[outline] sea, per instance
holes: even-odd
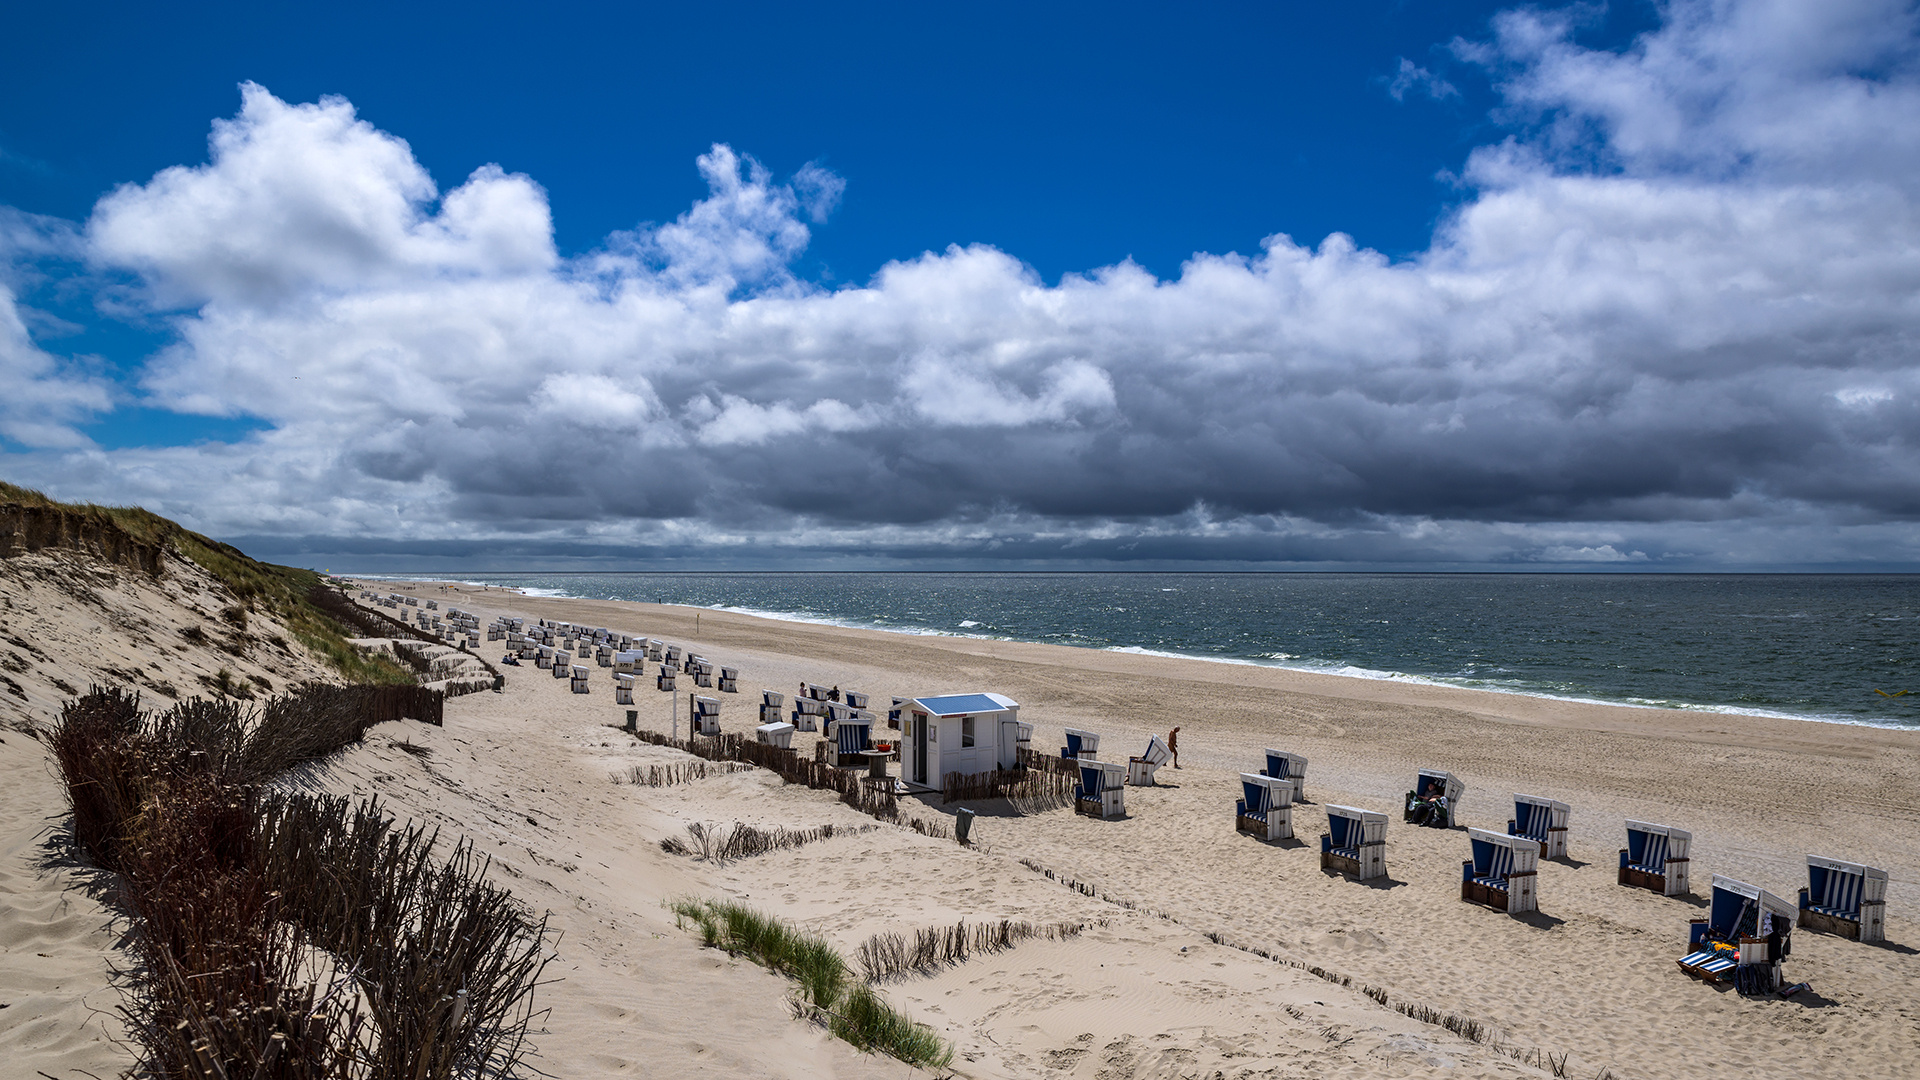
[[[724,573],[488,573],[466,579],[547,596],[668,603],[882,631],[1025,641],[1618,704],[1909,728],[1920,725],[1920,575],[1413,574],[728,572]]]

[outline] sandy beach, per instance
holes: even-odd
[[[723,696],[722,729],[747,731],[762,687],[789,693],[802,679],[887,696],[990,690],[1017,699],[1041,749],[1057,748],[1068,725],[1102,733],[1104,758],[1124,758],[1178,722],[1182,769],[1161,768],[1157,787],[1127,788],[1125,819],[1098,821],[1062,809],[1019,817],[1003,802],[979,803],[973,848],[871,820],[832,798],[752,768],[656,788],[625,782],[632,766],[685,765],[696,759],[624,734],[608,670],[594,667],[588,696],[534,668],[508,668],[507,690],[449,699],[445,727],[387,723],[306,781],[333,792],[379,795],[392,811],[474,839],[499,877],[560,931],[536,1064],[550,1076],[903,1076],[900,1062],[858,1052],[791,1011],[788,980],[701,945],[662,905],[677,896],[740,900],[821,933],[849,956],[872,934],[1001,919],[1086,927],[1069,940],[1035,941],[883,986],[890,1000],[955,1043],[954,1073],[971,1077],[1291,1077],[1321,1076],[1906,1077],[1920,1067],[1912,888],[1920,872],[1920,737],[1903,731],[1700,713],[1614,707],[1189,660],[963,638],[890,634],[653,605],[540,598],[468,586],[367,582],[478,613],[551,618],[665,639],[741,671],[741,694]],[[61,797],[36,743],[4,731],[6,911],[0,932],[0,1047],[50,1076],[108,1075],[132,1063],[112,1021],[118,913],[85,869],[60,860]],[[1675,965],[1715,872],[1794,896],[1808,851],[1866,862],[1891,871],[1885,946],[1798,932],[1786,974],[1812,988],[1790,999],[1746,997],[1687,978]],[[1466,834],[1401,824],[1398,803],[1420,767],[1449,769],[1466,783],[1460,822],[1504,831],[1516,790],[1572,804],[1570,858],[1541,862],[1538,914],[1512,917],[1458,899]],[[1233,831],[1236,773],[1257,768],[1265,745],[1311,759],[1295,842],[1266,843]],[[1614,883],[1625,817],[1693,830],[1693,897],[1671,899]],[[1387,880],[1362,884],[1320,870],[1317,850],[1329,801],[1389,811]],[[722,864],[661,850],[690,823],[735,823],[846,830],[828,840]],[[635,693],[642,728],[666,733],[673,700],[646,683]],[[102,640],[79,607],[46,620],[39,641],[75,622],[72,652]],[[902,799],[903,816],[948,823],[957,809],[933,796]],[[58,693],[29,684],[25,716],[45,721]],[[109,597],[165,619],[166,595]],[[1478,1040],[1434,1022],[1449,1015],[1481,1027]],[[70,662],[63,680],[83,685],[91,673]]]
[[[359,750],[338,767],[339,781],[439,816],[497,844],[504,871],[551,882],[593,926],[590,948],[562,949],[582,973],[552,992],[555,1072],[588,1035],[610,1047],[577,1067],[639,1061],[572,996],[584,992],[604,1009],[640,993],[611,958],[665,948],[691,973],[716,962],[695,952],[657,903],[677,892],[737,898],[804,923],[850,952],[870,934],[966,919],[1093,920],[1105,925],[1071,942],[1034,943],[889,988],[895,999],[957,1042],[964,1076],[1072,1076],[1529,1074],[1514,1052],[1567,1055],[1569,1076],[1906,1076],[1920,1065],[1913,924],[1903,903],[1920,867],[1920,738],[1903,731],[1680,711],[1623,708],[1265,668],[975,639],[899,635],[642,604],[536,598],[463,586],[414,586],[471,611],[553,618],[666,639],[741,670],[742,695],[725,697],[723,729],[749,728],[759,687],[789,691],[803,679],[889,696],[989,689],[1017,699],[1045,749],[1070,725],[1102,732],[1106,758],[1140,752],[1150,734],[1181,723],[1181,770],[1161,769],[1159,787],[1128,789],[1126,820],[1098,821],[1061,810],[1021,818],[983,805],[976,851],[890,827],[720,866],[661,854],[656,843],[694,821],[804,827],[861,820],[827,797],[752,771],[656,790],[609,781],[631,764],[685,758],[622,735],[605,670],[587,697],[540,673],[511,678],[507,692],[451,701],[443,751],[419,763]],[[1675,965],[1715,872],[1794,895],[1809,851],[1863,861],[1892,873],[1886,946],[1799,932],[1787,974],[1813,989],[1792,999],[1750,999],[1688,979]],[[1447,768],[1467,783],[1460,822],[1504,831],[1514,791],[1555,797],[1574,806],[1569,859],[1541,863],[1539,913],[1513,918],[1458,899],[1465,833],[1403,826],[1398,802],[1420,767]],[[1233,832],[1235,780],[1271,744],[1311,759],[1296,843],[1267,844]],[[1627,817],[1694,831],[1694,898],[1667,898],[1614,883]],[[1320,870],[1317,849],[1328,801],[1390,811],[1387,883],[1360,884]],[[1480,1044],[1399,1013],[1401,1002],[1462,1015],[1498,1032]],[[797,1039],[772,987],[752,1027]],[[642,726],[666,731],[670,695],[637,691]],[[952,815],[935,797],[904,801],[915,816]],[[1034,869],[1091,886],[1091,898]],[[1303,966],[1351,978],[1338,987]]]

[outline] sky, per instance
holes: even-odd
[[[886,568],[967,569],[1920,570],[1920,11],[1904,0],[1528,4],[1273,1],[1255,4],[789,5],[507,5],[33,9],[14,16],[0,46],[0,477],[70,500],[142,505],[271,560],[343,570]]]

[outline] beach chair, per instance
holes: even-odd
[[[690,719],[694,732],[701,735],[716,736],[720,734],[719,720],[720,702],[717,698],[705,696],[695,696],[691,701],[691,714]]]
[[[869,697],[867,693],[848,690],[843,692],[843,700],[849,707],[859,710],[864,710],[868,708]]]
[[[571,692],[578,694],[585,694],[590,693],[588,679],[591,668],[584,665],[572,665],[571,670]]]
[[[768,690],[762,689],[759,710],[760,722],[765,723],[783,722],[782,715],[784,704],[784,695]]]
[[[632,674],[616,673],[614,677],[615,683],[615,694],[616,704],[627,705],[634,705],[633,690],[635,678]]]
[[[1105,819],[1125,816],[1124,799],[1124,767],[1118,762],[1105,762],[1084,758],[1079,763],[1080,782],[1075,786],[1075,812]]]
[[[1427,811],[1426,823],[1438,827],[1451,828],[1456,826],[1459,801],[1465,787],[1455,775],[1441,770],[1420,769],[1417,776],[1416,788],[1408,793],[1403,820],[1414,821],[1422,804],[1432,804]]]
[[[1149,744],[1141,756],[1130,757],[1127,768],[1127,783],[1136,786],[1151,786],[1155,784],[1155,774],[1158,768],[1167,763],[1171,758],[1171,751],[1162,737],[1156,734],[1150,737]]]
[[[1062,747],[1061,758],[1065,760],[1093,759],[1097,757],[1100,736],[1096,733],[1069,728],[1065,730],[1066,746]]]
[[[888,711],[887,724],[891,730],[903,730],[902,723],[902,711],[910,703],[911,699],[897,697],[893,697]]]
[[[1668,896],[1687,895],[1690,890],[1690,832],[1663,825],[1626,820],[1627,846],[1619,851],[1618,884],[1649,889]]]
[[[1264,752],[1266,766],[1259,775],[1289,781],[1292,787],[1292,802],[1297,804],[1305,801],[1304,792],[1304,776],[1308,759],[1300,755],[1267,748]]]
[[[729,693],[738,693],[738,668],[722,666],[720,670],[718,689],[722,692]]]
[[[1866,943],[1884,942],[1885,893],[1888,880],[1887,870],[1820,856],[1807,855],[1809,885],[1799,891],[1799,924],[1810,929],[1851,938]]]
[[[1706,982],[1733,981],[1742,993],[1773,991],[1781,987],[1780,962],[1790,951],[1790,936],[1798,910],[1785,900],[1765,890],[1734,879],[1713,875],[1708,918],[1690,920],[1689,952],[1677,962],[1683,971]]]
[[[657,670],[656,681],[656,688],[660,691],[677,691],[676,670],[664,664]]]
[[[1016,754],[1021,750],[1031,751],[1034,728],[1034,724],[1024,721],[1016,721]]]
[[[1510,915],[1537,910],[1537,865],[1541,854],[1538,842],[1529,837],[1468,828],[1471,858],[1463,862],[1461,900],[1483,904]]]
[[[759,725],[755,730],[757,741],[780,749],[790,749],[795,728],[791,723],[777,721]]]
[[[554,654],[550,667],[554,679],[561,679],[568,678],[572,667],[573,655],[569,650],[560,650]]]
[[[644,653],[632,650],[622,650],[615,653],[613,666],[616,673],[635,675],[642,674],[644,663]]]
[[[1570,805],[1543,797],[1515,793],[1515,815],[1508,823],[1508,835],[1524,837],[1540,842],[1542,856],[1549,859],[1566,858]]]
[[[818,730],[818,718],[824,714],[823,703],[812,698],[804,697],[796,697],[794,710],[790,718],[799,731],[812,732]]]
[[[1260,774],[1241,773],[1240,777],[1244,796],[1236,801],[1236,831],[1255,835],[1268,842],[1294,837],[1292,821],[1293,787],[1289,781]]]
[[[598,665],[603,668],[611,668],[614,664],[614,651],[605,645],[596,646],[595,654]]]
[[[1326,809],[1329,832],[1322,837],[1321,867],[1335,870],[1361,881],[1371,880],[1385,876],[1384,853],[1384,835],[1387,824],[1387,814],[1328,803]]]
[[[848,716],[831,721],[828,732],[829,738],[827,756],[828,763],[836,767],[852,767],[866,764],[865,751],[871,749],[871,716]]]
[[[536,666],[542,669],[550,669],[554,662],[555,650],[550,646],[542,645],[537,647],[537,653]]]

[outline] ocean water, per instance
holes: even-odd
[[[1671,575],[931,573],[726,573],[476,574],[471,580],[560,596],[683,604],[899,632],[962,635],[1173,655],[1660,708],[1697,709],[1920,728],[1920,575]]]

